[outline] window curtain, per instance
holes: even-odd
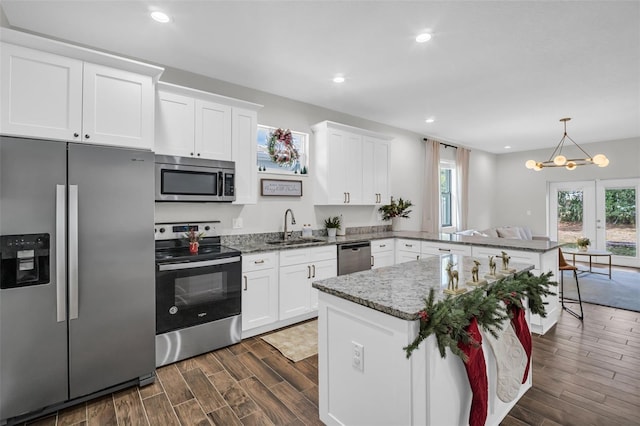
[[[457,201],[455,204],[456,214],[456,222],[458,231],[466,230],[468,226],[468,210],[469,188],[469,160],[470,150],[461,147],[457,147],[456,152],[456,167],[457,189],[456,187]]]
[[[439,169],[440,157],[440,142],[435,140],[427,139],[425,142],[425,161],[424,174],[423,197],[422,222],[422,231],[426,232],[435,233],[439,233],[439,212],[440,196],[439,192],[440,188],[440,173]]]

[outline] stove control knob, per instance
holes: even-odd
[[[204,227],[205,231],[209,231],[211,229],[209,225],[207,225]]]
[[[169,313],[172,315],[176,314],[178,312],[178,308],[175,306],[173,306],[169,309]]]
[[[161,228],[160,229],[160,233],[164,233],[165,232],[165,228],[163,227]]]

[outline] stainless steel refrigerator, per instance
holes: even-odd
[[[153,381],[155,362],[155,276],[153,228],[154,220],[154,158],[151,152],[59,142],[0,137],[0,236],[2,243],[0,294],[0,422],[46,407],[141,381]]]

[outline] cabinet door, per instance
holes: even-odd
[[[318,310],[318,290],[311,286],[312,282],[337,276],[337,260],[335,259],[315,262],[311,265],[312,269],[311,274],[311,278],[309,286],[310,296],[310,310]]]
[[[152,149],[154,133],[154,91],[151,77],[89,63],[84,63],[83,84],[83,128],[81,137],[84,142],[118,146],[139,149]]]
[[[282,320],[297,316],[309,312],[310,308],[310,294],[311,264],[301,264],[282,267],[280,268],[279,285],[279,319]]]
[[[80,140],[82,113],[82,62],[77,60],[9,44],[2,43],[0,51],[1,66],[0,97],[0,130],[1,134],[67,141]]]
[[[375,204],[379,201],[375,187],[376,174],[375,165],[375,140],[366,136],[362,142],[362,200],[363,204]]]
[[[362,167],[363,172],[362,176],[363,200],[363,204],[385,204],[389,202],[389,168],[388,164],[389,158],[389,145],[387,141],[382,140],[370,137],[364,137],[362,143],[362,156],[363,160]]]
[[[235,163],[236,171],[235,179],[236,197],[235,204],[256,204],[257,200],[257,155],[256,151],[257,137],[257,115],[256,111],[247,110],[239,108],[232,108],[232,159]]]
[[[342,166],[346,173],[346,182],[345,180],[347,195],[347,204],[363,204],[363,182],[362,167],[363,163],[362,158],[362,137],[359,135],[347,133],[344,148],[344,156],[341,158],[342,162]]]
[[[372,269],[375,269],[388,266],[391,266],[395,264],[395,257],[393,251],[388,251],[372,254]],[[415,257],[411,260],[416,260],[415,256],[412,252],[411,255]]]
[[[172,93],[167,91],[157,90],[157,104],[156,124],[155,153],[163,155],[181,156],[188,157],[194,155],[194,146],[195,134],[194,130],[195,120],[195,102],[193,98]]]
[[[374,190],[377,195],[377,204],[386,204],[390,202],[389,185],[389,143],[385,141],[377,141],[374,146],[374,170],[373,174],[374,180]]]
[[[245,331],[260,326],[272,323],[278,320],[278,293],[277,270],[274,268],[267,269],[243,273],[243,280],[242,307],[242,330]]]
[[[333,129],[329,129],[328,134],[327,147],[328,151],[327,156],[327,204],[345,204],[347,201],[347,173],[345,157],[349,153],[346,146],[347,140],[347,133]]]
[[[420,255],[419,253],[403,251],[402,250],[398,250],[395,254],[395,263],[398,264],[413,261],[418,260],[420,259]]]
[[[227,160],[231,160],[231,107],[226,105],[195,99],[195,156],[208,159]]]

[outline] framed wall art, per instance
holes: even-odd
[[[291,180],[269,179],[261,179],[261,196],[285,196],[302,197],[302,180]]]

